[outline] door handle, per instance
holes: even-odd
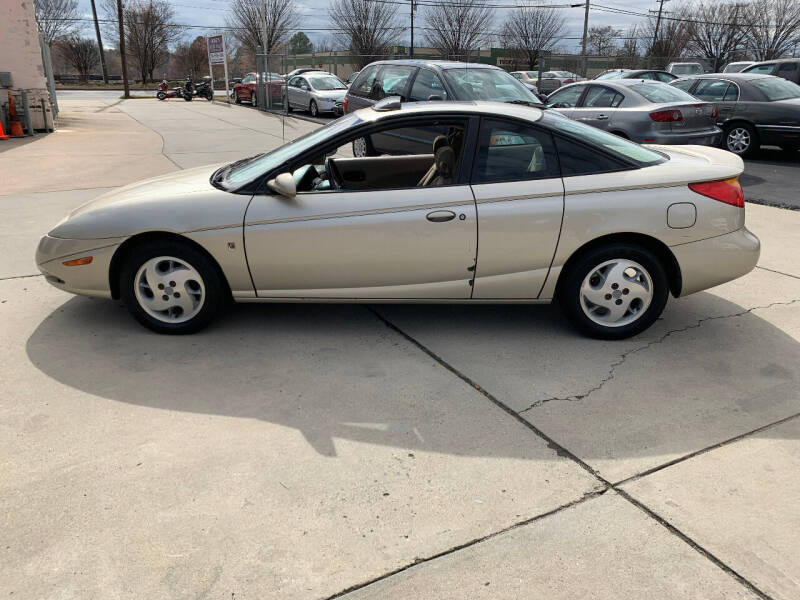
[[[440,210],[431,212],[426,215],[427,220],[438,223],[439,222],[446,222],[451,220],[455,218],[455,213],[451,211],[444,210]]]
[[[597,120],[606,120],[609,118],[608,115],[601,114],[596,117]]]

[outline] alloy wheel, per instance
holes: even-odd
[[[318,108],[316,102],[312,100],[310,104],[310,110],[311,116],[316,117],[318,116]]]
[[[356,139],[352,143],[353,149],[353,153],[356,158],[367,157],[367,143],[365,138],[361,137]]]
[[[746,128],[741,127],[737,127],[729,130],[726,140],[728,150],[737,154],[745,153],[749,148],[752,142],[752,139],[750,133]]]
[[[581,308],[586,316],[595,323],[607,327],[619,327],[627,325],[639,319],[651,304],[654,296],[652,277],[642,265],[629,259],[612,259],[604,262],[591,269],[583,281],[579,291]]]
[[[133,282],[135,298],[143,310],[152,317],[164,323],[181,323],[192,319],[202,308],[205,301],[206,293],[204,281],[197,269],[184,260],[170,256],[159,256],[147,260],[138,270]]]

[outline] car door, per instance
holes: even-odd
[[[363,177],[374,177],[376,172],[386,172],[396,181],[396,172],[409,162],[418,165],[419,159],[409,155],[402,157],[387,156],[343,159],[342,180],[360,182],[356,189],[336,189],[329,191],[299,191],[292,199],[264,192],[254,196],[245,216],[245,238],[248,261],[257,296],[261,298],[397,299],[432,298],[464,300],[470,297],[477,246],[477,223],[474,199],[468,181],[468,164],[460,162],[461,167],[452,183],[422,187],[418,171],[405,187],[363,186]],[[342,138],[335,145],[340,148],[349,147],[350,137]],[[366,163],[360,177],[356,177],[358,161]],[[422,158],[432,163],[432,148]],[[414,127],[424,127],[424,121],[414,121]],[[456,122],[464,130],[468,120]],[[399,127],[388,125],[380,128],[385,131]],[[305,166],[294,170],[296,176]],[[319,148],[322,154],[331,148]]]
[[[738,89],[736,85],[725,80],[713,78],[702,78],[692,92],[694,96],[704,101],[713,103],[717,106],[719,115],[717,121],[719,123],[726,121],[732,114],[738,94]]]
[[[589,86],[585,94],[573,111],[571,118],[595,127],[606,130],[611,122],[613,114],[624,98],[622,94],[606,86],[594,84]]]
[[[298,102],[300,76],[296,76],[291,78],[287,85],[287,99],[289,106],[297,106]]]
[[[242,81],[242,85],[237,93],[240,94],[240,98],[244,100],[248,100],[253,97],[254,83],[254,78],[252,74],[248,74]]]
[[[549,132],[526,123],[496,118],[483,118],[472,177],[472,189],[475,197],[479,222],[479,249],[473,294],[474,299],[534,299],[538,297],[547,277],[558,239],[563,212],[564,191],[552,138]]]

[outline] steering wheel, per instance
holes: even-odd
[[[330,157],[326,157],[324,164],[328,179],[331,184],[332,189],[341,189],[344,187],[342,178],[337,165],[336,165],[334,160]]]

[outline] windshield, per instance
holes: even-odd
[[[362,122],[354,112],[333,121],[326,125],[292,141],[266,154],[260,155],[249,161],[237,166],[235,162],[223,168],[221,172],[225,173],[224,180],[227,187],[236,188],[250,181],[263,174],[273,170],[296,155],[325,142],[329,139]]]
[[[476,68],[460,69],[454,68],[444,70],[444,76],[454,93],[455,99],[461,101],[480,100],[489,101],[512,102],[516,101],[540,105],[541,103],[528,88],[506,72],[498,69],[490,69]]]
[[[758,89],[767,97],[768,101],[777,101],[800,97],[800,86],[794,83],[784,79],[776,77],[768,77],[763,79],[751,80],[751,84]]]
[[[613,71],[611,72],[604,73],[595,78],[598,80],[607,79],[616,79],[623,78],[625,72],[621,71]]]
[[[674,64],[670,70],[670,72],[676,75],[681,75],[702,74],[702,69],[700,65],[696,64]]]
[[[336,77],[332,76],[310,76],[307,78],[311,86],[316,90],[327,90],[346,89],[347,86],[340,80]]]
[[[675,87],[661,83],[639,83],[628,87],[633,90],[651,102],[656,103],[679,102],[697,102],[697,99],[686,92]]]
[[[648,166],[664,162],[666,158],[661,154],[623,138],[588,125],[569,119],[560,119],[550,118],[551,113],[545,113],[545,117],[553,130],[565,132],[581,139],[602,147],[616,154],[629,158],[644,166]]]
[[[748,62],[744,62],[740,63],[730,63],[724,68],[723,72],[727,73],[732,72],[740,72],[744,69],[752,64]]]

